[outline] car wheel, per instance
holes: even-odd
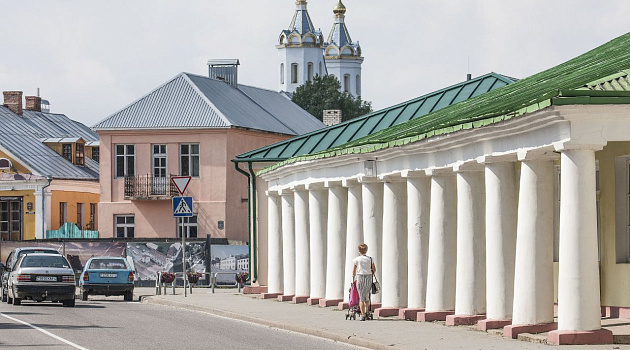
[[[69,300],[65,300],[62,302],[64,307],[74,307],[75,305],[75,299],[67,299]]]
[[[13,305],[21,305],[21,299],[19,298],[13,298]]]
[[[133,301],[133,292],[125,292],[124,297],[124,301]]]
[[[88,292],[82,292],[82,295],[81,300],[83,301],[87,301],[88,299]]]

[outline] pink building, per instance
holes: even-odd
[[[231,160],[239,154],[324,127],[322,123],[278,92],[237,84],[237,60],[208,61],[211,78],[187,73],[182,73],[94,126],[101,139],[99,227],[101,237],[117,237],[156,238],[181,237],[181,223],[172,216],[171,197],[178,194],[171,184],[170,176],[187,175],[193,176],[185,195],[193,197],[194,217],[183,219],[187,237],[203,237],[207,234],[236,241],[248,241],[247,179],[237,172]]]

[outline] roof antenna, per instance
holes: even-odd
[[[467,68],[468,74],[467,72],[466,80],[468,81],[472,79],[472,74],[470,72],[470,55],[468,55],[467,58]]]

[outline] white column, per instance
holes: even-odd
[[[45,239],[44,222],[45,215],[44,208],[44,197],[42,193],[42,189],[39,187],[34,191],[35,201],[35,239]]]
[[[427,170],[427,175],[436,175],[431,177],[431,197],[429,250],[428,263],[426,305],[426,311],[449,311],[454,310],[455,304],[456,249],[457,233],[457,206],[456,177],[451,174],[438,175],[436,170]]]
[[[362,192],[363,204],[362,211],[363,217],[364,241],[368,246],[368,251],[367,255],[372,257],[377,270],[376,275],[377,279],[381,281],[382,272],[381,265],[381,256],[382,230],[383,226],[382,222],[383,204],[383,184],[380,182],[364,182],[362,185]],[[376,303],[381,301],[381,293],[372,295],[372,302]]]
[[[327,253],[326,282],[326,292],[325,296],[326,300],[343,300],[344,290],[344,269],[346,246],[346,228],[348,194],[348,190],[341,186],[341,182],[336,183],[327,183],[328,191]]]
[[[310,246],[309,223],[309,192],[298,188],[294,189],[295,227],[296,261],[296,287],[295,296],[310,296]]]
[[[268,293],[283,293],[282,247],[281,211],[281,201],[277,193],[267,192],[268,198]]]
[[[596,196],[596,174],[595,151],[591,149],[561,149],[561,196],[559,250],[558,307],[558,330],[586,331],[601,329],[601,323],[597,229]]]
[[[284,286],[283,291],[284,295],[295,295],[296,279],[296,254],[295,227],[294,196],[293,192],[284,190],[281,194],[282,206],[282,233],[283,255],[283,276]]]
[[[363,242],[362,206],[362,188],[360,184],[351,182],[344,185],[348,187],[347,220],[347,234],[345,256],[346,257],[345,261],[344,294],[344,301],[348,301],[348,292],[352,279],[352,273],[353,267],[352,260],[359,255],[358,250],[358,245]]]
[[[552,323],[554,319],[553,287],[553,160],[527,160],[526,155],[519,153],[519,159],[522,160],[518,207],[517,237],[515,267],[514,298],[512,325]]]
[[[477,315],[485,313],[485,282],[485,196],[484,175],[482,166],[475,162],[454,167],[457,173],[457,254],[456,277],[456,296],[455,315]],[[479,169],[466,169],[471,165]]]
[[[408,297],[407,308],[424,308],[426,299],[427,274],[428,268],[429,238],[430,189],[431,183],[430,178],[423,175],[420,177],[413,177],[413,175],[406,175],[407,179],[407,208],[408,256],[407,260],[408,268]]]
[[[311,285],[310,290],[310,298],[325,298],[326,288],[326,247],[327,209],[328,205],[327,200],[327,191],[324,189],[316,188],[309,186],[309,210],[310,254],[311,259],[310,264]]]
[[[516,249],[517,217],[517,202],[518,198],[515,167],[514,162],[506,161],[493,162],[492,157],[487,157],[479,161],[485,163],[486,211],[486,317],[490,320],[509,320],[512,316],[514,285],[514,269]]]
[[[382,289],[382,307],[387,308],[404,308],[407,304],[407,202],[406,183],[401,178],[384,183],[383,198],[383,212],[382,269],[383,271],[381,285]]]

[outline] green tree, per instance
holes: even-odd
[[[355,98],[352,94],[345,92],[340,92],[341,84],[334,75],[327,75],[323,76],[315,76],[313,80],[306,83],[298,87],[292,97],[292,101],[320,120],[323,120],[323,110],[334,110],[338,109],[342,110],[342,121],[349,120],[366,114],[372,112],[371,102],[364,101],[359,97]]]

